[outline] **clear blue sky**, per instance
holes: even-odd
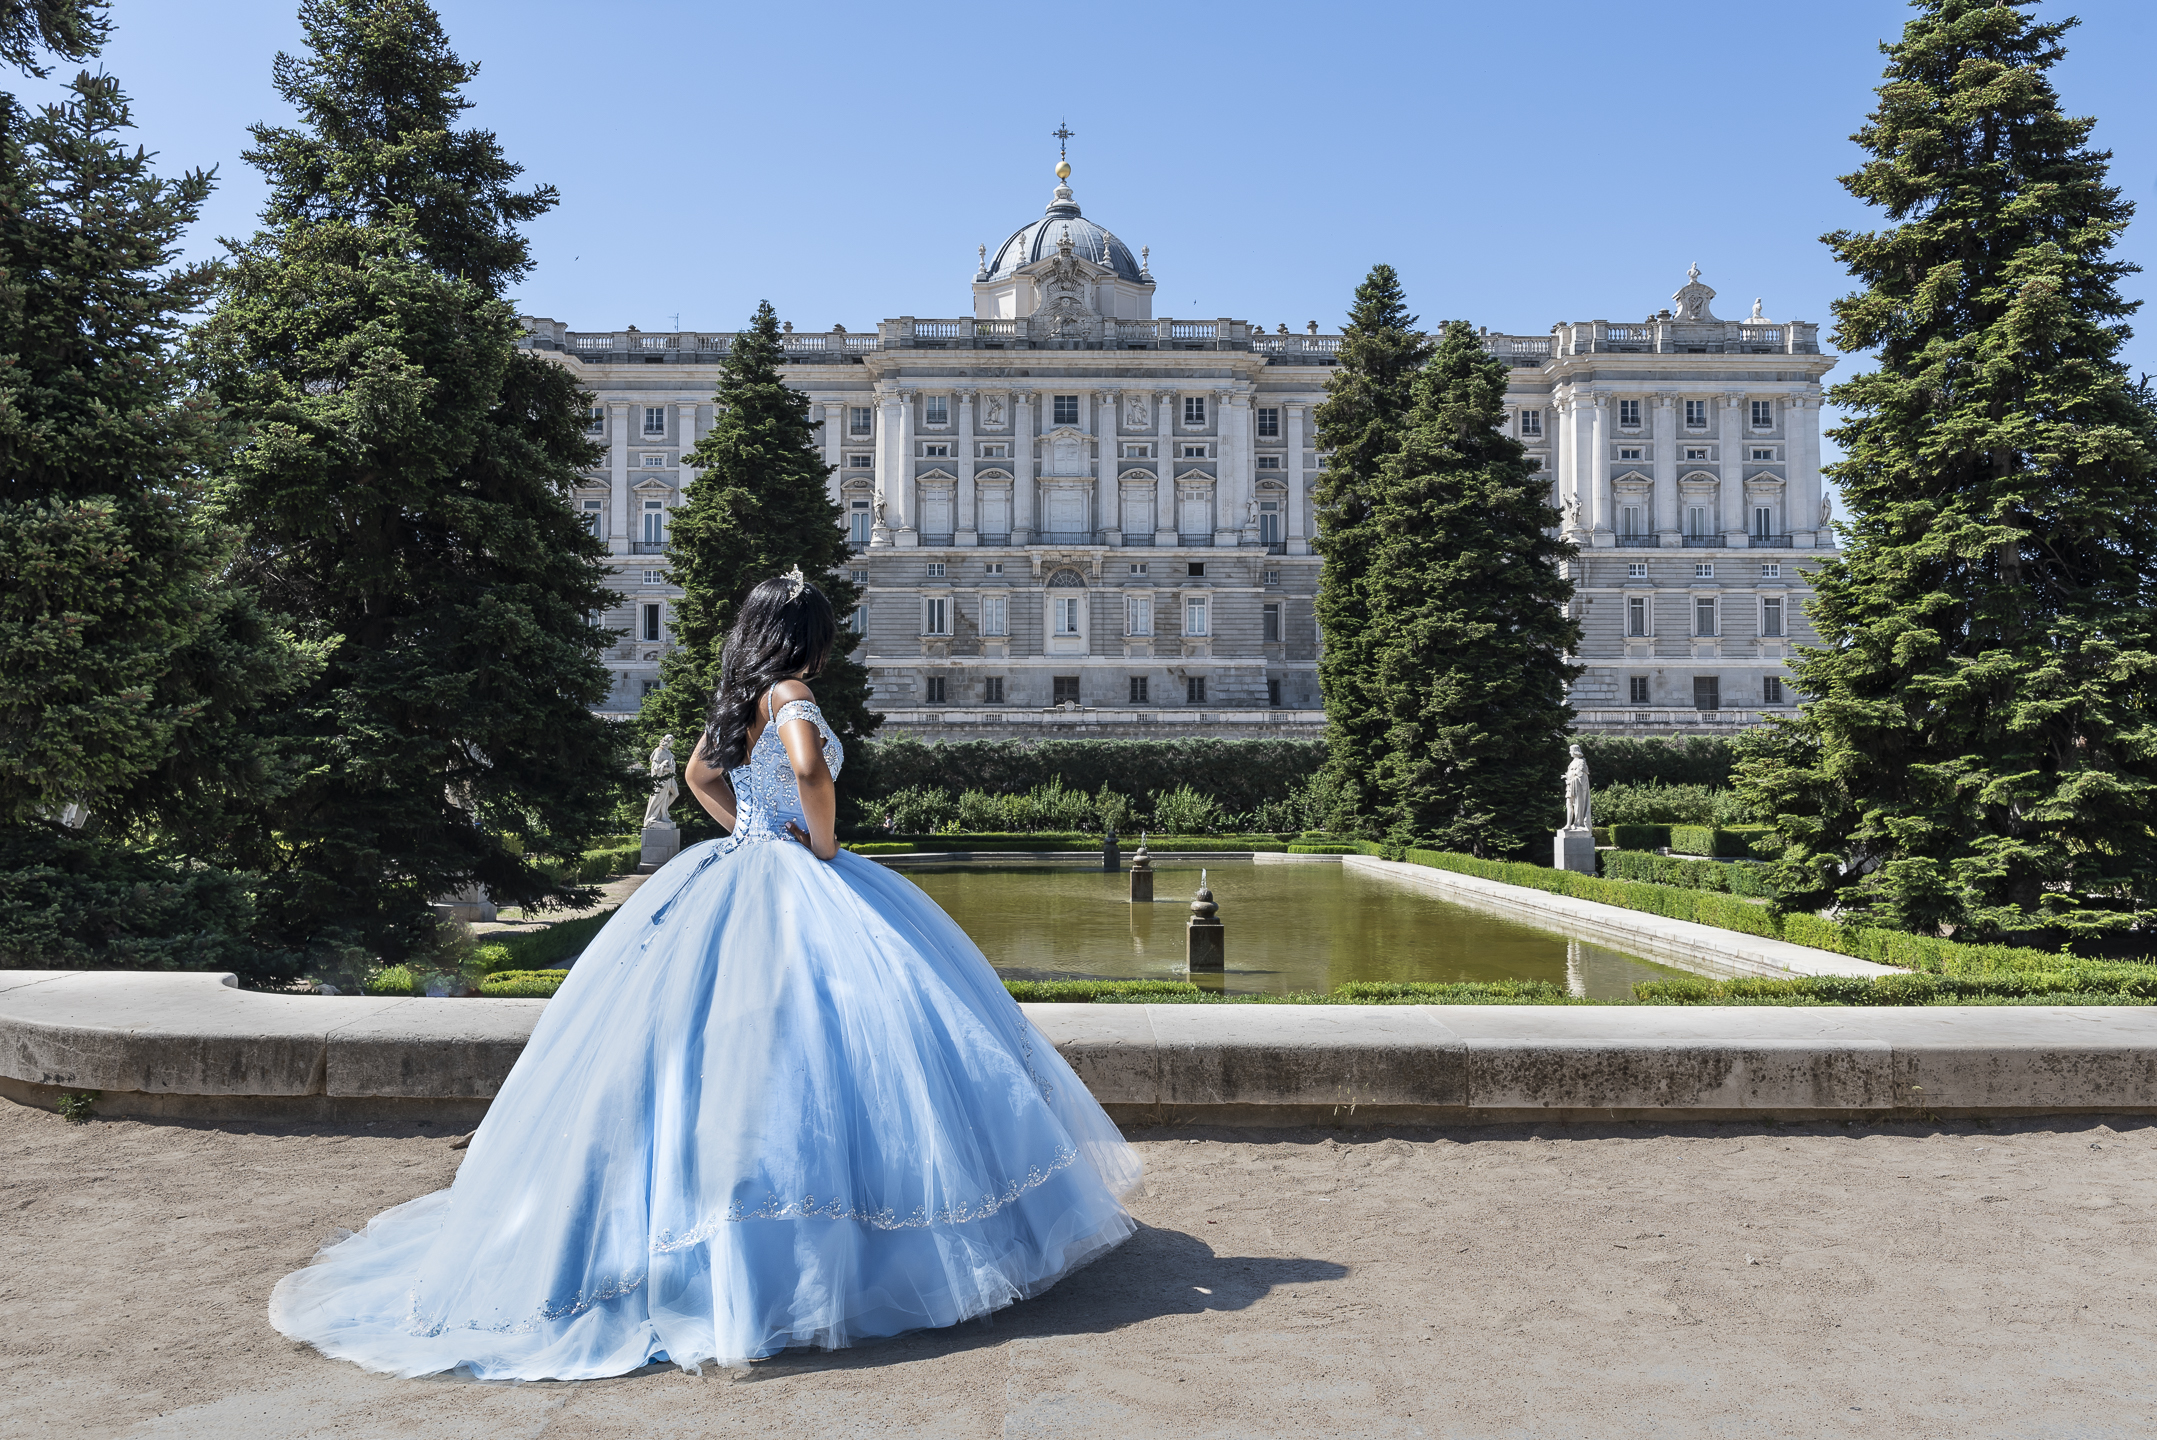
[[[483,64],[472,115],[564,203],[532,228],[538,266],[518,295],[521,308],[584,328],[733,328],[765,297],[801,328],[967,313],[975,253],[1039,214],[1053,184],[1054,128],[1068,118],[1078,201],[1133,246],[1151,245],[1159,312],[1337,328],[1354,285],[1375,261],[1394,263],[1424,321],[1461,316],[1499,330],[1543,334],[1555,320],[1642,317],[1662,305],[1697,259],[1724,315],[1743,315],[1757,294],[1771,318],[1821,321],[1847,283],[1816,237],[1874,221],[1838,187],[1882,64],[1877,48],[1909,14],[1896,0],[1812,0],[1805,5],[1657,0],[1630,3],[998,7],[438,0],[455,47]],[[272,55],[299,43],[293,0],[116,0],[117,36],[102,62],[135,98],[142,141],[171,168],[216,165],[220,178],[196,244],[251,230],[263,187],[239,157],[249,121],[286,118],[269,84]],[[2157,4],[2096,0],[2039,11],[2084,16],[2056,80],[2071,111],[2099,116],[2097,142],[2116,151],[2115,178],[2145,210],[2157,202]],[[2129,363],[2157,372],[2157,312],[2141,316]],[[2151,265],[2152,218],[2129,230],[2124,253]]]

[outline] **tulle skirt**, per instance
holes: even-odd
[[[635,893],[576,962],[476,1134],[453,1186],[387,1210],[275,1286],[269,1316],[280,1332],[372,1370],[408,1377],[462,1368],[483,1379],[583,1379],[616,1375],[657,1360],[743,1362],[798,1344],[829,1347],[973,1318],[1036,1293],[1125,1239],[1135,1228],[1122,1203],[1140,1179],[1137,1157],[1075,1075],[1014,1004],[966,934],[909,880],[848,852],[821,863],[795,842],[692,846]]]

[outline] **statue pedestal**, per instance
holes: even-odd
[[[640,869],[655,870],[679,853],[681,846],[679,827],[670,821],[662,824],[644,826],[641,839]]]
[[[1553,868],[1591,875],[1596,873],[1595,845],[1591,829],[1560,829],[1554,833]]]

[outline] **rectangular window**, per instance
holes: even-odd
[[[981,458],[995,459],[1008,458],[1008,447],[1000,442],[995,444],[985,444],[980,447],[980,454]]]
[[[1717,615],[1717,600],[1710,598],[1696,598],[1694,602],[1696,636],[1713,638],[1718,634]]]
[[[983,635],[994,636],[1008,636],[1007,596],[991,595],[981,598],[981,627]]]
[[[946,703],[946,678],[941,676],[929,676],[925,682],[925,703],[939,705]]]
[[[1638,447],[1631,448],[1621,448],[1618,453],[1620,461],[1639,461],[1643,459],[1643,449]]]
[[[1205,573],[1205,562],[1187,562],[1187,575],[1191,577],[1203,577]]]
[[[1259,438],[1278,438],[1280,434],[1280,410],[1275,407],[1260,407],[1255,410],[1256,418],[1256,433]]]
[[[1080,633],[1080,599],[1073,597],[1060,597],[1055,602],[1056,634],[1074,637]]]
[[[1140,676],[1128,677],[1128,700],[1132,705],[1149,703],[1148,686],[1148,677]]]
[[[1628,537],[1637,537],[1644,534],[1644,514],[1642,508],[1637,506],[1624,506],[1620,512],[1620,533]]]
[[[946,566],[944,562],[926,562],[926,578],[939,579],[946,577]]]
[[[1647,705],[1650,700],[1649,676],[1630,676],[1629,681],[1629,702],[1634,705]]]
[[[1763,703],[1771,705],[1779,705],[1784,703],[1783,681],[1778,677],[1770,676],[1763,678]]]
[[[873,458],[871,454],[863,453],[852,453],[847,456],[847,467],[854,469],[869,469],[873,467]]]
[[[1194,676],[1187,678],[1187,704],[1202,705],[1206,703],[1206,683],[1203,677]]]
[[[1542,434],[1541,413],[1539,409],[1524,409],[1519,412],[1520,427],[1519,432],[1522,437],[1538,437]]]
[[[657,546],[664,543],[664,502],[657,500],[644,500],[642,510],[642,540],[646,546]]]
[[[1756,462],[1772,462],[1775,458],[1773,448],[1754,448],[1751,452],[1752,460]]]
[[[647,406],[643,412],[643,434],[648,435],[663,435],[666,431],[664,406]]]
[[[658,603],[647,603],[641,606],[641,639],[646,642],[658,642],[662,637],[662,620],[663,606]]]
[[[1185,636],[1202,637],[1209,634],[1208,600],[1203,599],[1190,599],[1185,602],[1185,625],[1184,632]]]
[[[1150,444],[1125,444],[1122,448],[1123,458],[1147,459],[1152,457],[1152,448]]]
[[[856,500],[851,503],[849,514],[849,540],[858,545],[868,545],[871,539],[872,518],[869,500]]]
[[[1695,676],[1693,683],[1695,708],[1699,710],[1711,711],[1720,710],[1719,695],[1719,677],[1711,676]]]
[[[1079,676],[1057,676],[1052,678],[1052,704],[1067,704],[1076,705],[1080,703],[1079,686]]]
[[[1771,429],[1774,423],[1773,410],[1773,403],[1769,401],[1756,400],[1751,402],[1751,424],[1754,429]]]
[[[1188,427],[1203,427],[1206,422],[1206,402],[1202,396],[1185,396],[1183,406],[1184,424]]]
[[[1256,468],[1260,470],[1278,470],[1282,468],[1282,457],[1269,455],[1258,456],[1256,462]]]
[[[1620,400],[1618,405],[1619,413],[1619,426],[1626,428],[1638,428],[1641,423],[1640,401],[1636,400]]]
[[[596,538],[605,538],[605,519],[604,502],[599,500],[586,500],[582,502],[583,519],[587,529]]]
[[[873,433],[873,407],[858,407],[849,407],[849,433],[856,435],[869,435]]]
[[[1133,636],[1150,636],[1152,632],[1152,599],[1145,597],[1127,597],[1126,608],[1127,614],[1126,634]]]
[[[1270,708],[1280,708],[1282,704],[1281,694],[1282,692],[1280,679],[1269,677],[1267,682],[1268,694],[1268,704]]]
[[[647,454],[641,457],[641,468],[664,468],[667,463],[665,455]]]
[[[1058,395],[1053,397],[1052,423],[1059,426],[1077,426],[1079,417],[1078,412],[1079,397],[1074,395]]]
[[[1137,576],[1142,576],[1148,573],[1148,562],[1131,562],[1128,566],[1128,573]]]
[[[1279,603],[1267,603],[1262,606],[1261,614],[1262,622],[1262,642],[1279,642],[1281,638],[1281,607]]]
[[[1705,538],[1709,535],[1708,524],[1708,509],[1704,506],[1688,506],[1687,511],[1687,535],[1697,538]]]
[[[1182,447],[1182,457],[1188,459],[1207,459],[1207,447],[1202,444],[1187,444]]]
[[[1769,638],[1780,638],[1784,635],[1783,612],[1783,603],[1780,597],[1772,597],[1762,599],[1762,636]]]
[[[1714,566],[1712,562],[1698,562],[1695,567],[1695,578],[1706,579],[1714,577]]]
[[[587,432],[596,435],[604,433],[606,428],[606,415],[603,407],[595,405],[588,408],[587,417]]]
[[[950,453],[950,446],[946,444],[925,444],[922,451],[924,458],[948,458]]]
[[[865,633],[866,627],[866,606],[857,606],[849,615],[847,624],[850,631],[857,635]]]
[[[850,582],[857,587],[866,587],[870,575],[867,569],[857,569],[849,570]]]
[[[989,704],[1000,704],[1004,702],[1004,677],[985,677],[983,701]]]
[[[1688,400],[1684,402],[1685,423],[1688,428],[1704,429],[1707,424],[1707,402],[1700,400]]]
[[[1629,597],[1627,601],[1627,636],[1632,637],[1645,637],[1649,634],[1648,627],[1648,600],[1644,597]]]
[[[1774,535],[1774,510],[1770,507],[1756,507],[1753,511],[1753,534],[1757,537],[1766,538]]]
[[[1761,568],[1762,578],[1772,579],[1781,577],[1780,563],[1764,563]]]
[[[1000,576],[1004,574],[1004,567],[1003,562],[985,562],[984,567],[984,573],[993,576]]]
[[[1263,500],[1258,502],[1259,538],[1261,542],[1270,546],[1282,544],[1281,524],[1282,520],[1281,502],[1277,500]]]
[[[1648,564],[1644,562],[1629,562],[1627,568],[1627,577],[1631,579],[1644,579],[1648,577]]]
[[[949,635],[949,599],[944,597],[925,599],[925,618],[924,633],[930,635]]]
[[[942,426],[949,424],[948,405],[948,397],[941,395],[924,396],[924,424],[931,426]]]
[[[1708,461],[1710,452],[1704,447],[1696,447],[1685,450],[1685,458],[1689,461]]]
[[[1262,574],[1262,584],[1270,586],[1280,584],[1280,572],[1276,570],[1264,570]]]

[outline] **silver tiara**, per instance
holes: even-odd
[[[798,564],[779,577],[789,583],[788,603],[799,597],[807,582]]]

